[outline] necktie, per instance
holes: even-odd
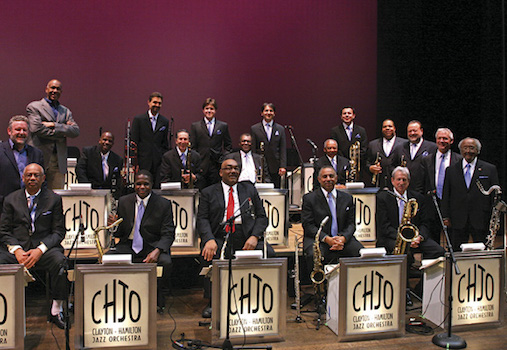
[[[107,179],[108,175],[109,167],[107,162],[107,158],[104,156],[102,156],[102,160],[103,176],[104,182]]]
[[[403,217],[405,202],[400,199],[398,199],[399,213],[399,222],[401,223]]]
[[[445,163],[445,154],[442,154],[439,169],[436,188],[438,198],[442,198],[444,180],[445,178],[445,168],[446,170]]]
[[[334,157],[331,159],[331,164],[335,171],[337,171],[336,163]]]
[[[207,125],[209,135],[211,138],[213,130],[213,126],[212,122],[208,122]]]
[[[31,227],[32,233],[35,232],[35,225],[34,227],[35,215],[36,206],[35,199],[36,195],[30,195],[29,198],[28,203],[31,221]]]
[[[270,141],[271,135],[271,124],[267,123],[269,124],[266,124],[266,133],[268,141]]]
[[[348,140],[351,141],[352,133],[352,129],[350,125],[346,127],[347,132]]]
[[[333,193],[328,193],[328,202],[329,208],[331,212],[332,217],[331,228],[331,235],[333,236],[337,236],[338,232],[337,218],[336,215],[336,207],[335,200],[332,194]]]
[[[144,201],[141,201],[138,207],[138,211],[137,216],[135,222],[134,234],[133,238],[132,247],[133,251],[137,254],[143,249],[143,241],[142,237],[140,233],[140,227],[141,223],[144,213],[145,209],[144,205]]]
[[[156,125],[156,119],[155,117],[151,117],[152,130],[155,131]]]
[[[226,214],[227,220],[234,216],[234,204],[233,189],[231,186],[229,189],[229,195],[227,208],[227,212]],[[235,231],[234,223],[232,223],[226,227],[226,232],[233,232]],[[231,230],[232,227],[232,231]]]
[[[181,155],[181,159],[183,167],[184,168],[186,168],[186,157],[185,153],[182,153]]]
[[[465,181],[467,188],[471,187],[470,186],[471,180],[471,175],[470,170],[471,166],[468,162],[466,165],[466,170],[464,175]]]

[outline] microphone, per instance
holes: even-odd
[[[249,204],[249,208],[250,216],[253,218],[255,218],[253,203],[252,199],[249,196],[248,200]]]
[[[319,149],[318,148],[316,145],[311,139],[310,139],[308,137],[306,141],[315,149]]]
[[[292,130],[292,126],[290,125],[285,125],[284,128],[291,130]]]
[[[432,195],[436,194],[436,190],[430,190],[425,194],[430,195]]]
[[[85,241],[84,230],[84,226],[82,222],[82,215],[80,215],[79,231],[80,235],[80,239],[83,244]]]
[[[329,219],[329,216],[327,216],[321,221],[320,226],[320,228],[321,230],[328,221]]]

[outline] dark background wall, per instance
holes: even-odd
[[[329,129],[338,123],[339,107],[350,104],[357,106],[358,116],[371,134],[375,131],[376,97],[376,56],[377,24],[376,1],[297,0],[293,1],[239,0],[185,1],[97,1],[70,1],[54,3],[29,1],[4,2],[0,16],[0,58],[2,74],[0,114],[4,126],[11,115],[23,113],[29,101],[42,98],[47,81],[55,76],[64,84],[61,102],[72,110],[81,130],[81,135],[69,143],[80,147],[93,144],[98,140],[99,127],[112,130],[117,137],[116,151],[121,152],[127,118],[147,111],[147,98],[152,91],[159,91],[164,95],[163,116],[174,117],[175,129],[189,128],[191,123],[202,117],[202,102],[208,97],[216,97],[219,109],[216,117],[229,123],[234,144],[238,142],[240,133],[250,130],[250,126],[260,120],[260,108],[263,102],[275,102],[277,109],[276,121],[284,125],[292,125],[305,158],[310,157],[310,149],[305,140],[309,137],[320,144],[330,135]],[[7,137],[4,130],[0,138]]]

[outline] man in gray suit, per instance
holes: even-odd
[[[67,137],[76,138],[80,132],[79,127],[73,118],[70,110],[58,102],[62,91],[62,85],[60,81],[54,79],[48,82],[45,90],[47,97],[43,98],[39,101],[34,101],[29,104],[26,109],[30,123],[30,131],[32,135],[31,144],[40,149],[43,153],[47,184],[50,189],[60,189],[64,188],[65,174],[67,171]]]

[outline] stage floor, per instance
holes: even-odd
[[[273,349],[314,350],[319,349],[352,349],[356,350],[389,349],[409,350],[440,349],[431,343],[432,335],[418,335],[407,332],[404,337],[389,339],[338,343],[336,335],[325,325],[316,331],[315,313],[303,313],[303,323],[295,323],[296,311],[289,308],[294,298],[288,298],[287,313],[287,324],[285,341],[277,343],[271,343]],[[183,332],[186,339],[197,339],[209,344],[211,337],[211,330],[206,326],[199,326],[199,321],[205,321],[201,317],[201,312],[206,303],[202,297],[202,291],[197,289],[177,289],[166,300],[167,305],[166,312],[162,315],[157,315],[157,339],[158,349],[172,349],[171,337],[175,340],[180,339]],[[65,349],[65,340],[64,331],[46,322],[44,292],[28,287],[27,292],[27,311],[25,349],[58,349],[57,341],[60,349]],[[465,339],[468,345],[468,349],[480,350],[507,349],[507,328],[504,324],[503,327],[455,333]],[[417,317],[421,312],[420,308],[406,313],[407,322],[410,317]],[[71,348],[74,349],[74,328],[70,330]],[[304,291],[311,292],[311,286],[304,286]],[[310,310],[314,307],[310,304],[303,309]],[[435,333],[441,333],[442,329],[438,329]],[[416,302],[414,306],[421,305]]]

